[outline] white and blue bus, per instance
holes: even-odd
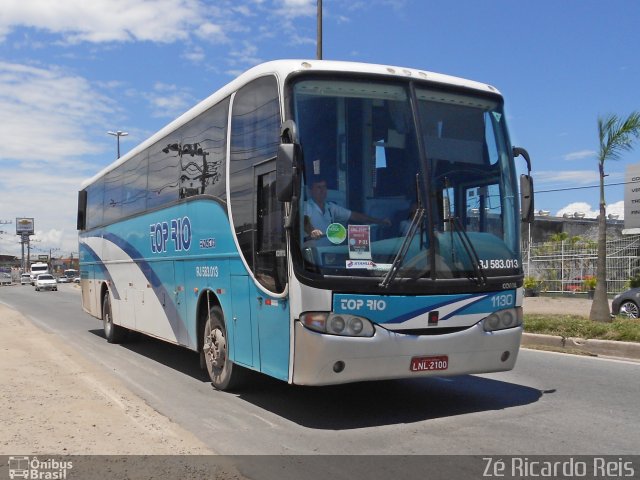
[[[128,331],[136,331],[197,351],[216,388],[231,389],[250,369],[299,385],[325,385],[367,380],[504,371],[514,368],[522,331],[522,269],[519,232],[521,220],[529,220],[533,211],[531,175],[521,175],[519,196],[514,158],[522,154],[531,170],[527,152],[510,144],[501,95],[493,86],[420,70],[358,63],[286,60],[264,63],[245,72],[82,185],[78,211],[82,300],[84,310],[103,320],[106,340],[119,343]],[[311,225],[316,212],[326,217],[325,225]],[[322,191],[320,199],[311,191],[317,186]]]

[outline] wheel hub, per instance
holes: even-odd
[[[217,329],[208,334],[204,348],[205,354],[211,365],[216,368],[222,368],[224,365],[226,357],[226,340],[221,330]]]

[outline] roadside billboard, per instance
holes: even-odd
[[[34,235],[34,218],[16,218],[16,235]]]
[[[635,231],[626,231],[634,229],[640,229],[640,164],[632,164],[626,166],[625,184],[624,193],[624,229],[623,233],[639,233]]]

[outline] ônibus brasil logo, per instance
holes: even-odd
[[[10,479],[22,478],[32,480],[62,480],[67,479],[67,472],[73,468],[73,462],[69,461],[52,459],[41,460],[36,457],[31,458],[27,456],[10,456],[8,462]]]

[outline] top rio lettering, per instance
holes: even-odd
[[[365,301],[361,299],[340,299],[340,308],[343,310],[359,310],[366,305],[366,309],[373,311],[381,311],[386,309],[386,302],[383,300],[371,299],[367,299],[365,304]]]
[[[192,230],[189,217],[186,216],[182,218],[178,218],[156,223],[150,225],[150,240],[152,253],[166,253],[170,243],[175,251],[187,251],[191,248]]]

